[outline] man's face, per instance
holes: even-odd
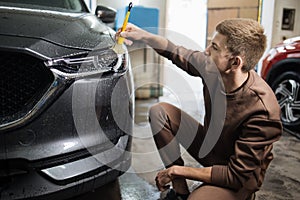
[[[205,52],[209,55],[216,65],[222,75],[226,70],[230,68],[230,64],[229,60],[233,57],[227,48],[226,43],[226,36],[223,35],[217,32],[213,35],[213,36],[212,40],[210,44],[206,49]]]

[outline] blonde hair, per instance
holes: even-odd
[[[256,21],[251,19],[236,18],[232,19],[227,19],[220,22],[216,27],[216,31],[223,35],[227,37],[227,47],[230,52],[235,56],[241,56],[244,61],[243,71],[249,71],[255,67],[259,60],[262,56],[265,50],[266,46],[266,37],[264,33],[264,28]]]

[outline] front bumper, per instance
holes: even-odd
[[[12,177],[9,183],[1,186],[1,190],[2,190],[0,198],[4,200],[17,199],[27,199],[50,200],[65,199],[80,195],[104,185],[116,179],[126,171],[127,171],[131,164],[131,158],[128,153],[124,153],[108,167],[103,165],[94,155],[74,162],[67,163],[64,165],[55,166],[62,169],[62,177],[58,176],[54,176],[59,174],[52,173],[51,168],[42,170],[32,169],[25,174]],[[124,136],[120,138],[119,144],[126,145],[127,151],[130,147],[129,136]],[[72,177],[75,178],[72,182],[66,184],[62,184],[62,178],[67,178],[63,180],[66,180]],[[75,172],[74,167],[76,170],[76,175],[70,171]],[[79,166],[79,170],[75,168]],[[101,154],[97,155],[101,157]],[[48,173],[45,171],[49,170]],[[57,178],[57,180],[53,179]]]
[[[1,133],[0,148],[0,199],[66,199],[94,189],[116,179],[130,167],[131,161],[130,151],[133,122],[133,102],[131,74],[128,72],[124,74],[104,75],[100,77],[89,77],[83,80],[76,80],[47,109],[24,126]],[[125,120],[126,130],[119,127],[115,120],[114,112],[120,114],[119,118]],[[78,100],[93,98],[93,103],[85,103],[79,104]],[[91,110],[95,113],[96,119],[88,118]],[[118,97],[112,102],[113,91],[117,91]],[[94,85],[94,93],[90,93],[88,89],[90,85]],[[80,127],[80,123],[88,126]],[[92,127],[101,127],[96,130]]]

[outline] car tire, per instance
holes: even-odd
[[[271,86],[275,94],[281,108],[281,119],[285,130],[300,139],[300,131],[299,133],[300,127],[300,72],[289,71],[288,72],[284,72],[274,78],[271,84]]]

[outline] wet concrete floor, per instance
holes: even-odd
[[[147,113],[149,107],[158,101],[157,99],[150,100],[136,100],[136,122],[132,149],[133,155],[131,168],[119,178],[119,180],[105,186],[94,191],[79,197],[75,199],[86,200],[117,200],[121,199],[126,200],[155,200],[159,199],[159,193],[155,186],[154,179],[155,176],[158,171],[164,167],[156,151],[154,143],[151,136],[150,128],[147,121]],[[296,200],[300,199],[300,140],[286,133],[285,132],[278,143],[275,143],[273,152],[275,157],[271,163],[267,172],[265,180],[261,189],[257,194],[256,200]],[[197,163],[183,151],[183,158],[185,159],[186,165],[199,167],[198,163]],[[194,181],[189,181],[188,183],[191,191],[201,183]],[[188,108],[187,111],[193,115],[198,111],[193,108]]]

